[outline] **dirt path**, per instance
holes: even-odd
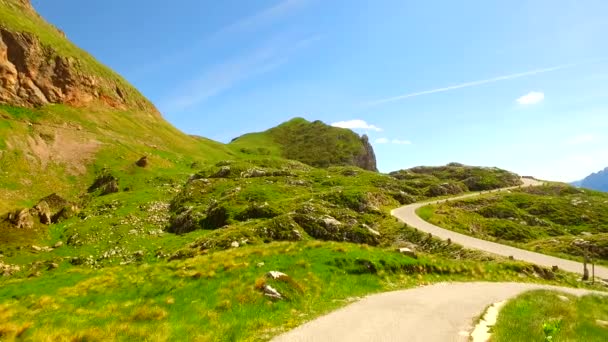
[[[511,256],[515,259],[524,261],[547,267],[557,266],[561,269],[571,272],[582,273],[583,269],[583,264],[579,262],[563,259],[529,251],[484,240],[479,239],[438,227],[425,221],[416,214],[416,210],[424,206],[431,204],[436,204],[445,200],[436,201],[421,203],[416,203],[393,210],[391,214],[403,222],[410,226],[444,240],[448,239],[467,248],[480,250],[507,257]],[[608,267],[595,266],[595,276],[604,279],[608,279]],[[525,186],[533,186],[542,184],[542,182],[529,179],[523,179]],[[478,193],[474,193],[449,199],[449,201],[472,197],[481,195]],[[499,190],[494,191],[506,191],[515,188],[507,188]]]
[[[303,325],[273,340],[278,342],[297,341],[331,342],[346,341],[352,342],[363,341],[417,341],[424,342],[467,341],[472,330],[475,318],[481,314],[488,305],[514,297],[529,290],[540,289],[557,290],[576,295],[588,294],[593,292],[586,290],[522,283],[494,283],[477,282],[473,283],[444,283],[407,290],[384,293],[365,298],[360,301]]]

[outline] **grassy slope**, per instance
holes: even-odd
[[[148,155],[153,172],[142,175],[147,178],[152,173],[175,174],[181,178],[190,171],[191,163],[215,162],[236,155],[223,145],[206,139],[195,139],[180,132],[160,118],[143,113],[121,112],[104,109],[78,109],[60,105],[54,105],[36,109],[27,109],[0,105],[0,116],[4,117],[0,125],[0,149],[4,150],[0,158],[0,213],[21,206],[30,206],[40,198],[55,192],[72,200],[88,187],[97,173],[106,167],[126,176],[142,170],[134,170],[133,163],[144,155]],[[85,144],[96,146],[92,155],[71,161],[70,154],[86,153]],[[59,158],[60,153],[66,155],[64,159]]]
[[[608,321],[608,297],[602,296],[586,296],[579,298],[557,292],[545,291],[533,291],[524,294],[509,302],[503,307],[493,328],[492,341],[500,342],[523,341],[542,341],[549,335],[553,336],[552,341],[584,341],[588,342],[608,340],[608,327],[599,325],[597,320]],[[545,324],[552,326],[560,325],[559,331],[546,335],[543,328]]]
[[[63,272],[48,272],[37,278],[4,281],[0,291],[0,318],[0,336],[9,341],[17,335],[28,340],[42,341],[97,340],[103,339],[164,341],[169,340],[235,341],[246,340],[263,340],[348,303],[358,297],[371,293],[449,280],[461,281],[474,279],[495,280],[519,280],[528,267],[519,263],[482,263],[471,261],[449,261],[430,256],[416,260],[391,251],[353,244],[314,242],[278,243],[234,249],[179,261],[133,265],[95,270],[60,266]],[[285,300],[273,301],[263,295],[260,289],[267,283],[285,295]],[[271,280],[264,275],[271,270],[285,272],[288,279]],[[560,274],[560,282],[576,286],[575,279]],[[536,282],[540,281],[530,274],[522,279]]]
[[[439,226],[485,239],[509,243],[527,249],[569,258],[582,257],[582,249],[574,244],[575,240],[586,240],[596,246],[591,254],[605,263],[608,259],[608,213],[606,209],[608,201],[608,194],[574,188],[566,185],[552,184],[546,186],[523,189],[509,193],[495,194],[424,208],[420,212],[424,219]]]
[[[268,155],[284,157],[288,159],[297,160],[312,166],[319,167],[354,165],[354,156],[360,155],[363,150],[363,145],[358,135],[350,130],[329,126],[319,121],[311,122],[301,118],[295,118],[264,132],[247,134],[239,137],[228,145],[234,149],[252,155]]]
[[[0,278],[0,338],[9,340],[19,334],[33,340],[80,337],[87,339],[114,334],[136,339],[157,332],[151,337],[161,340],[196,335],[202,339],[236,339],[246,336],[263,338],[277,334],[276,326],[287,328],[344,303],[342,299],[377,291],[443,279],[509,279],[532,276],[535,270],[519,262],[499,264],[491,258],[450,246],[395,223],[387,208],[430,196],[429,188],[445,181],[439,176],[415,175],[404,180],[351,168],[314,169],[279,158],[284,148],[260,134],[250,143],[239,139],[228,147],[205,139],[185,136],[153,113],[90,108],[78,109],[56,105],[35,109],[0,106],[0,147],[3,151],[0,160],[0,211],[34,204],[40,198],[54,192],[82,204],[80,214],[65,221],[30,232],[1,231],[0,264],[18,265],[21,269],[11,277]],[[418,262],[380,248],[312,240],[316,237],[302,231],[302,242],[265,244],[283,237],[259,234],[273,225],[273,219],[239,216],[251,205],[269,203],[281,218],[298,209],[304,200],[311,201],[313,215],[330,214],[347,224],[346,236],[371,236],[360,224],[364,223],[381,232],[381,237],[368,241],[384,246],[411,244],[428,253]],[[82,59],[82,69],[107,77],[119,77],[67,42],[49,25],[34,16],[24,17],[5,0],[0,3],[0,16],[11,29],[33,32],[60,53]],[[33,139],[48,147],[65,138],[76,146],[97,140],[99,147],[84,163],[84,173],[72,173],[74,165],[51,158],[45,166],[41,155],[25,142]],[[272,284],[291,297],[287,302],[270,303],[255,287],[263,283],[262,275],[272,268],[288,272],[295,282]],[[202,214],[193,231],[182,236],[162,232],[172,219],[191,206]],[[104,168],[117,177],[121,192],[105,196],[81,195]],[[227,208],[227,226],[208,231],[207,209],[212,200]],[[231,177],[210,179],[208,187],[203,181],[186,182],[192,172],[206,178],[223,166],[229,165],[235,173]],[[254,178],[241,178],[240,173],[254,168],[288,173]],[[244,239],[255,245],[221,252],[228,243]],[[46,252],[33,249],[30,245],[51,246],[60,240],[64,246]],[[149,166],[141,169],[133,164],[141,155],[149,155]],[[568,276],[558,275],[559,283],[576,284]],[[345,239],[331,231],[321,239]],[[457,264],[447,261],[445,257],[464,259]],[[262,260],[269,267],[253,267]],[[346,141],[345,152],[353,147]],[[175,257],[187,260],[167,261]]]

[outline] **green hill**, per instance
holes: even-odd
[[[524,280],[550,282],[536,277],[534,266],[486,255],[429,237],[394,220],[389,211],[397,206],[450,193],[518,184],[517,176],[498,169],[453,165],[435,168],[416,168],[387,175],[376,172],[375,158],[365,135],[297,118],[265,132],[245,135],[226,145],[200,137],[188,136],[167,123],[149,101],[120,77],[68,41],[60,31],[39,18],[27,0],[0,0],[0,276],[0,341],[195,340],[267,340],[283,331],[370,293],[451,280]],[[579,285],[571,275],[561,274],[552,283]],[[394,251],[397,246],[414,249],[408,256]],[[280,298],[269,296],[269,287],[281,293]],[[274,278],[272,270],[287,273]]]
[[[511,244],[527,249],[568,258],[581,258],[585,252],[604,263],[608,263],[608,212],[606,208],[608,201],[608,194],[591,190],[579,189],[563,184],[551,184],[540,187],[525,188],[505,193],[497,193],[476,198],[447,203],[424,209],[426,218],[439,226],[485,239]]]
[[[372,171],[377,171],[374,151],[365,135],[361,137],[351,130],[329,126],[320,121],[310,122],[302,118],[295,118],[278,126],[261,133],[250,133],[234,139],[229,145],[239,151],[253,155],[269,155],[280,156],[288,159],[297,160],[306,164],[317,167],[342,166],[355,166]]]

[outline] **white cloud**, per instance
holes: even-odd
[[[566,141],[566,144],[571,145],[578,145],[588,143],[593,141],[597,139],[596,138],[593,134],[583,134],[575,136],[574,136],[570,138]]]
[[[366,104],[372,106],[397,101],[418,96],[443,92],[464,88],[472,87],[502,81],[515,79],[538,74],[544,73],[575,67],[581,65],[581,63],[576,64],[569,64],[539,69],[518,73],[500,76],[488,79],[468,82],[463,83],[451,86],[416,92],[406,94],[387,98],[369,102]]]
[[[400,145],[410,145],[413,143],[412,142],[408,140],[394,139],[390,140],[390,139],[383,137],[375,140],[375,143],[378,144],[386,144],[388,143]]]
[[[545,97],[543,92],[540,92],[532,91],[527,94],[522,96],[516,100],[518,104],[525,105],[529,105],[536,104],[543,101]]]
[[[374,125],[369,124],[363,120],[357,119],[353,119],[355,120],[342,121],[336,122],[331,124],[331,126],[352,129],[362,129],[376,131],[381,133],[382,129]]]
[[[306,48],[316,36],[312,36],[295,41],[285,42],[272,40],[246,54],[240,55],[204,69],[198,74],[194,74],[192,79],[180,85],[174,86],[173,92],[168,95],[158,104],[162,112],[180,111],[188,109],[224,92],[250,79],[274,70],[287,63],[292,56],[302,49]]]

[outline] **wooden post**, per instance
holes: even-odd
[[[589,278],[589,272],[587,267],[588,257],[587,253],[588,252],[584,251],[584,260],[583,265],[584,267],[582,280],[585,281],[587,281]]]

